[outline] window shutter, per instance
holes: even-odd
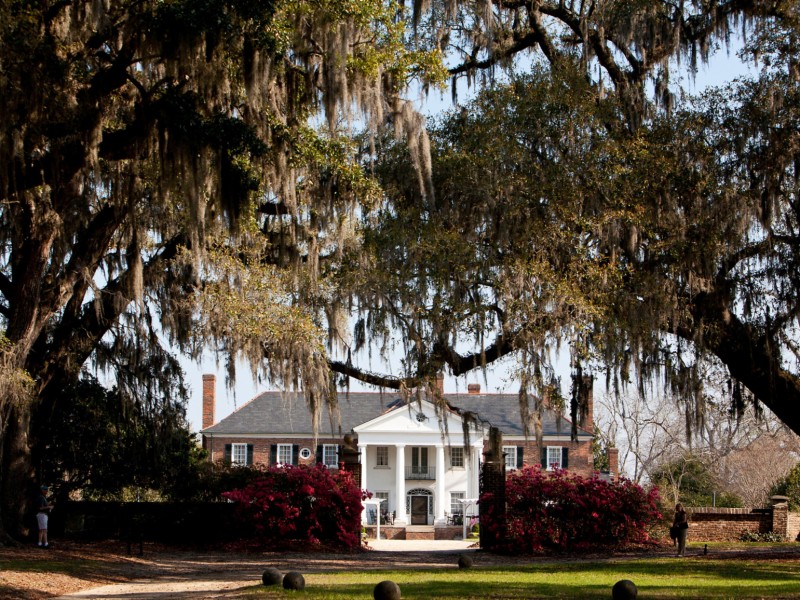
[[[340,445],[336,445],[336,467],[338,468],[341,460],[340,455],[341,449]],[[388,507],[388,500],[386,506]]]
[[[569,451],[568,453],[569,448],[563,447],[562,450],[562,461],[561,468],[563,469],[567,469],[568,467],[568,457]]]
[[[322,463],[324,459],[323,446],[322,444],[318,444],[316,450],[316,461],[315,459],[316,464],[318,464]]]
[[[254,448],[253,444],[247,444],[247,458],[246,463],[248,466],[254,464]]]
[[[520,446],[517,446],[516,451],[517,456],[516,457],[516,464],[517,468],[521,468],[523,467],[524,459],[524,447]]]
[[[273,443],[270,447],[270,465],[276,465],[277,463],[277,445]]]
[[[547,448],[542,446],[541,451],[540,458],[541,468],[547,470],[545,469],[549,469],[549,467],[547,455]]]
[[[225,444],[224,451],[224,461],[228,463],[232,463],[232,444]]]
[[[299,463],[299,445],[293,445],[292,448],[292,464],[294,465],[298,465]]]

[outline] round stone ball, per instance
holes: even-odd
[[[386,580],[377,584],[374,589],[373,596],[374,600],[399,600],[401,597],[401,592],[399,587],[394,581]]]
[[[283,574],[275,568],[271,567],[267,567],[264,571],[262,575],[262,582],[264,586],[281,585],[283,578]]]
[[[612,591],[612,600],[635,600],[638,594],[638,590],[635,584],[629,580],[621,580],[614,584]]]
[[[301,573],[292,571],[285,574],[283,578],[283,588],[289,590],[303,590],[305,586],[305,579]]]
[[[470,569],[473,565],[473,560],[471,556],[465,554],[461,554],[458,559],[458,567],[461,569]]]

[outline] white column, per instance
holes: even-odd
[[[445,524],[445,518],[444,514],[445,510],[445,453],[443,444],[436,444],[436,483],[435,487],[436,491],[435,514],[434,524]]]
[[[470,489],[469,498],[477,498],[479,493],[480,487],[479,483],[481,468],[481,461],[483,446],[475,446],[473,449],[473,454],[471,474],[471,479],[469,483]]]
[[[361,472],[361,489],[366,490],[367,488],[367,445],[359,444]],[[362,509],[362,524],[367,524],[367,511]]]
[[[474,457],[473,448],[470,446],[465,449],[464,465],[465,473],[465,499],[472,498],[472,476],[475,471],[476,466],[474,462]]]
[[[396,509],[396,517],[395,524],[404,525],[408,523],[408,517],[406,511],[405,469],[405,444],[395,444],[396,453],[396,457],[395,461],[396,465],[396,497],[395,501]]]

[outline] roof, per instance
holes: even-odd
[[[302,395],[272,391],[261,393],[227,417],[202,431],[203,434],[224,435],[254,435],[311,434],[313,430],[310,412]],[[375,418],[388,411],[404,407],[405,403],[397,391],[379,392],[354,392],[340,395],[338,399],[340,422],[323,410],[318,435],[338,437],[359,425]],[[507,436],[520,436],[524,434],[520,413],[519,398],[517,394],[445,394],[444,398],[452,407],[477,414],[480,420],[497,427]],[[542,436],[569,435],[572,422],[546,407],[542,419]],[[591,437],[590,433],[578,428],[579,438]]]

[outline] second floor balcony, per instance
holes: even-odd
[[[436,476],[436,469],[432,466],[406,466],[405,471],[405,480],[435,480]]]

